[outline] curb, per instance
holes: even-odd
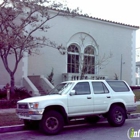
[[[10,132],[19,131],[25,130],[25,128],[24,124],[20,125],[6,126],[0,127],[0,133]]]
[[[134,113],[130,115],[129,114],[128,119],[139,118],[140,117],[140,113]]]

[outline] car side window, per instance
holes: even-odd
[[[126,82],[120,81],[107,81],[107,82],[110,86],[115,92],[126,92],[126,94],[129,90],[128,86],[124,83]]]
[[[73,89],[74,91],[75,89],[76,95],[80,95],[91,94],[90,89],[89,83],[87,82],[79,82],[81,83],[77,83]]]
[[[109,91],[103,82],[92,82],[92,83],[94,94],[100,94],[109,93]]]

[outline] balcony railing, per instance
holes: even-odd
[[[62,81],[72,81],[76,80],[85,79],[97,80],[101,79],[104,80],[102,79],[107,79],[107,76],[103,75],[91,74],[85,74],[81,79],[81,75],[78,73],[63,73],[62,76]]]

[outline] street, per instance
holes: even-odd
[[[49,136],[45,135],[38,130],[20,131],[15,132],[1,133],[0,136],[0,140],[94,140],[128,140],[128,136],[127,135],[128,129],[132,128],[133,127],[135,131],[138,131],[140,128],[140,119],[130,119],[125,121],[127,122],[121,127],[112,127],[105,121],[106,122],[101,122],[94,125],[86,124],[79,125],[72,127],[65,127],[61,133],[57,135]],[[139,139],[140,139],[140,137],[136,138],[132,138],[132,140]]]

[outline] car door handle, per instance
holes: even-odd
[[[107,96],[107,98],[112,98],[109,96]]]
[[[87,97],[87,99],[91,99],[91,97]]]

